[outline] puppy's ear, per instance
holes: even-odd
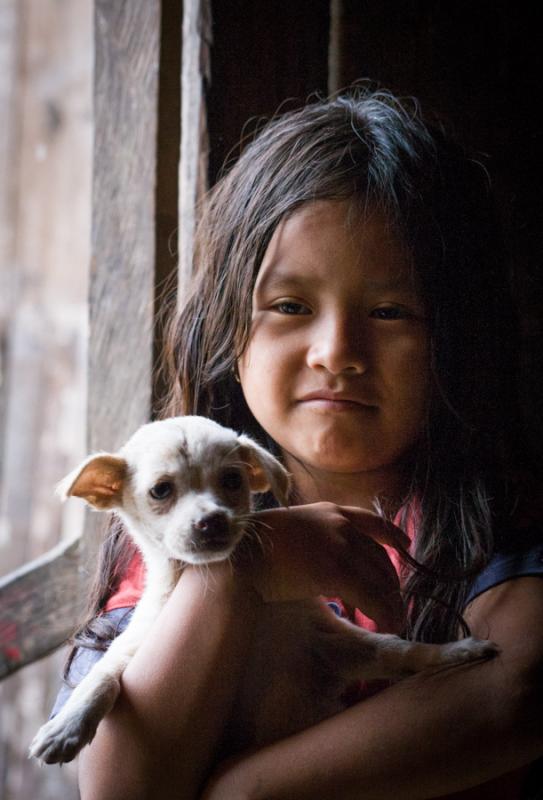
[[[122,492],[128,469],[127,462],[118,456],[107,453],[101,453],[89,457],[58,484],[55,490],[63,500],[70,496],[81,497],[97,510],[105,510],[114,508],[122,505]]]
[[[264,492],[270,490],[281,505],[288,505],[290,485],[290,475],[280,462],[266,450],[246,435],[241,435],[237,438],[241,446],[240,451],[241,458],[248,464],[249,484],[252,492]]]

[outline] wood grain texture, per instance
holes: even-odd
[[[157,155],[157,123],[160,26],[160,0],[133,0],[129,3],[113,3],[108,0],[98,0],[95,4],[95,78],[94,97],[95,119],[90,317],[89,387],[88,393],[89,449],[115,450],[141,424],[149,419],[151,407],[155,234],[155,190]]]
[[[74,621],[82,611],[85,599],[79,592],[79,562],[81,551],[81,539],[77,538],[71,542],[63,543],[35,561],[29,563],[0,580],[0,679],[19,668],[53,651],[72,634]]]
[[[16,176],[18,156],[17,142],[19,130],[17,114],[5,114],[0,130],[0,174],[2,178],[0,185],[0,357],[0,373],[5,363],[5,350],[9,321],[12,315],[15,290],[14,260],[17,198],[17,185]],[[0,109],[13,109],[16,99],[16,69],[18,53],[17,45],[19,21],[15,0],[4,0],[0,17]],[[0,420],[2,419],[6,393],[4,382],[0,382]],[[0,427],[0,449],[2,445],[1,429]]]
[[[9,303],[1,381],[6,401],[0,406],[2,485],[0,500],[0,575],[15,570],[14,581],[19,581],[18,568],[55,546],[63,536],[72,538],[82,530],[83,509],[63,507],[54,495],[54,485],[85,453],[86,303],[90,244],[92,19],[89,0],[75,0],[65,8],[60,26],[56,0],[36,4],[26,0],[13,6],[10,29],[5,30],[7,5],[2,5],[0,40],[5,51],[7,37],[17,68],[10,68],[5,52],[2,95],[12,97],[8,128],[18,132],[16,137],[3,133],[2,142],[11,141],[11,159],[4,158],[7,185],[12,187],[4,205],[13,225],[9,249],[0,250],[1,265],[11,283],[11,292],[1,299]],[[47,679],[45,674],[34,676],[34,682]],[[0,597],[0,615],[7,594]],[[21,705],[11,713],[23,715]]]
[[[210,0],[187,0],[184,7],[183,32],[182,107],[182,137],[179,176],[179,232],[178,299],[180,306],[184,302],[191,279],[193,268],[193,247],[197,218],[197,206],[208,187],[208,141],[206,97],[211,79],[210,48],[212,44],[212,32]]]
[[[154,372],[153,393],[153,418],[162,406],[167,389],[163,373],[158,369],[164,344],[165,324],[169,308],[174,304],[177,288],[177,269],[179,249],[179,170],[181,139],[181,81],[183,0],[162,0],[159,81],[156,184],[155,191],[156,244],[155,267],[155,329],[153,359]]]
[[[5,678],[0,685],[0,797],[9,800],[76,799],[77,793],[74,769],[46,771],[27,759],[28,742],[47,716],[59,685],[63,653],[45,656],[70,634],[79,608],[73,584],[78,580],[78,564],[71,558],[52,563],[50,554],[42,561],[41,554],[81,530],[84,515],[78,505],[62,507],[52,490],[55,484],[85,453],[85,403],[87,316],[87,277],[90,254],[90,204],[92,137],[92,0],[2,0],[0,7],[0,104],[4,112],[0,141],[0,415],[0,574],[15,572],[0,581],[0,677]],[[19,669],[39,658],[39,662],[23,670]]]
[[[1,37],[8,37],[14,65],[10,71],[7,53],[3,82],[12,81],[9,121],[2,139],[10,141],[10,157],[5,159],[1,194],[9,190],[6,200],[10,238],[0,222],[0,234],[7,251],[0,250],[0,268],[10,288],[2,298],[7,310],[1,380],[4,399],[0,409],[2,481],[0,504],[0,575],[29,561],[57,543],[64,525],[80,524],[83,520],[64,519],[52,487],[85,452],[85,413],[84,409],[87,275],[90,250],[91,127],[91,20],[89,0],[75,0],[64,10],[62,27],[58,23],[58,2],[49,0],[36,4],[26,0],[15,5],[16,19]],[[7,99],[9,86],[2,90]]]
[[[89,299],[88,428],[88,451],[104,450],[115,451],[142,424],[150,420],[153,376],[153,337],[155,290],[155,207],[161,6],[160,0],[133,0],[129,3],[112,3],[107,0],[95,0],[94,150],[91,261]],[[89,569],[79,571],[80,595],[87,596],[102,537],[96,516],[88,514],[79,558]]]

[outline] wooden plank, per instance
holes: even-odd
[[[0,680],[20,668],[53,651],[73,633],[74,622],[83,610],[85,599],[79,592],[79,561],[81,553],[81,539],[78,537],[70,542],[63,542],[43,556],[27,564],[0,580]]]
[[[342,88],[342,59],[343,45],[342,38],[344,30],[343,15],[343,0],[330,0],[330,19],[329,40],[328,63],[328,92],[331,94],[336,92]]]
[[[159,362],[164,342],[164,332],[165,312],[177,292],[177,266],[179,257],[179,169],[181,142],[181,70],[183,7],[182,0],[162,0],[159,79],[156,185],[155,192],[156,241],[155,252],[155,316],[153,360],[154,373],[152,406],[154,416],[164,397],[166,391],[164,377],[156,367]]]
[[[15,39],[18,69],[13,71],[14,91],[11,117],[19,135],[8,171],[8,182],[17,185],[9,200],[13,237],[7,270],[12,285],[2,382],[6,389],[3,417],[2,463],[9,466],[3,476],[0,504],[0,571],[4,573],[43,553],[59,540],[63,527],[81,526],[83,516],[63,515],[53,493],[54,484],[85,452],[85,411],[84,407],[87,273],[89,260],[91,149],[91,20],[89,0],[75,0],[66,10],[62,26],[55,20],[55,0],[46,0],[38,5],[26,1],[17,5],[19,35]]]
[[[0,174],[2,178],[0,185],[0,453],[3,452],[8,391],[6,370],[8,355],[8,335],[14,306],[15,290],[15,272],[14,268],[15,252],[16,209],[17,187],[16,176],[18,157],[18,115],[14,113],[4,114],[3,123],[0,127]],[[18,18],[15,0],[4,0],[1,7],[0,20],[0,108],[14,110],[16,102],[16,69],[18,50]],[[1,484],[4,462],[0,462],[0,482]],[[4,538],[0,528],[0,541]]]
[[[117,449],[138,426],[149,419],[151,409],[155,234],[155,187],[156,183],[158,85],[161,0],[133,0],[129,3],[112,3],[108,0],[95,0],[95,73],[94,96],[95,123],[91,270],[90,283],[90,342],[88,386],[89,450]]]
[[[182,132],[181,155],[179,170],[179,222],[180,238],[178,276],[178,301],[183,304],[191,280],[193,267],[193,246],[197,217],[197,204],[208,187],[208,142],[206,96],[211,78],[210,49],[212,42],[211,9],[209,0],[185,0],[183,22],[182,114]]]
[[[95,39],[93,196],[89,306],[88,418],[88,451],[116,450],[138,426],[150,419],[152,388],[155,232],[155,190],[156,182],[158,85],[161,0],[135,0],[129,3],[112,3],[107,0],[96,0],[94,12]],[[84,564],[96,565],[101,540],[95,517],[89,514],[85,528],[81,555]],[[89,587],[89,573],[80,573],[81,593],[87,595]]]
[[[18,134],[6,181],[15,184],[7,207],[12,220],[13,236],[9,254],[2,253],[2,266],[7,268],[12,284],[2,382],[7,390],[2,422],[5,432],[1,448],[3,471],[0,504],[0,571],[8,572],[53,547],[64,532],[71,537],[81,530],[83,515],[79,509],[63,510],[53,492],[54,485],[85,452],[84,388],[86,323],[86,279],[89,256],[90,220],[91,111],[91,17],[89,0],[75,0],[66,11],[61,28],[55,18],[53,0],[46,0],[38,5],[28,2],[16,4],[17,18],[11,34],[17,68],[11,70],[13,101],[9,117]]]
[[[51,638],[65,639],[70,631],[58,629],[72,624],[79,605],[72,591],[77,574],[76,564],[60,582],[54,578],[55,565],[20,571],[19,567],[58,543],[60,536],[81,530],[83,515],[78,507],[62,507],[53,493],[54,483],[85,453],[86,304],[90,230],[92,25],[91,0],[71,0],[60,9],[57,0],[7,0],[0,4],[2,54],[2,97],[5,110],[0,149],[9,140],[0,162],[2,204],[0,228],[1,303],[4,307],[2,382],[0,404],[0,459],[3,469],[0,508],[0,572],[15,570],[13,580],[3,580],[0,595],[0,660],[3,676],[51,649]],[[7,798],[77,797],[75,779],[71,770],[45,772],[27,760],[27,744],[47,713],[60,680],[60,653],[43,660],[31,668],[15,672],[0,685],[0,796]]]

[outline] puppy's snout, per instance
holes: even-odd
[[[216,547],[218,548],[223,547],[230,534],[230,526],[228,518],[226,514],[222,512],[214,512],[204,516],[193,523],[193,532],[198,541],[210,548]]]

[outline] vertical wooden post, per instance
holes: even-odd
[[[157,155],[158,82],[161,0],[133,0],[129,3],[112,3],[108,0],[95,0],[95,78],[94,101],[95,124],[90,292],[90,335],[88,409],[90,450],[117,448],[136,427],[149,419],[151,406],[155,236],[155,190]]]
[[[181,77],[183,0],[162,0],[161,17],[161,32],[159,66],[159,85],[157,135],[157,155],[155,197],[155,292],[153,358],[154,373],[152,407],[153,416],[161,406],[165,392],[164,377],[158,368],[163,345],[165,313],[171,306],[177,290],[177,266],[179,254],[179,188],[178,181],[181,139]]]
[[[343,26],[343,0],[330,0],[330,23],[328,57],[328,92],[331,94],[338,91],[342,88],[341,67],[342,40]]]
[[[210,81],[211,13],[210,0],[185,0],[183,26],[182,110],[182,138],[179,174],[180,207],[179,222],[180,239],[178,274],[178,302],[183,304],[191,278],[194,235],[197,222],[197,203],[207,188],[207,158],[208,152],[206,97],[206,88]]]
[[[40,594],[34,579],[22,580],[23,565],[58,544],[63,528],[71,538],[82,529],[82,509],[72,508],[65,515],[53,493],[54,485],[85,453],[85,424],[84,413],[87,272],[89,257],[91,162],[91,0],[73,0],[64,11],[62,27],[58,23],[56,2],[49,0],[36,4],[26,0],[2,5],[2,92],[13,99],[2,136],[5,177],[2,187],[0,234],[3,241],[0,267],[9,277],[9,295],[2,297],[5,343],[1,390],[4,394],[0,423],[4,430],[0,453],[3,469],[0,503],[0,576],[16,570],[16,576],[1,578],[0,621],[0,673],[26,661],[29,652],[41,646],[43,655],[58,644],[58,630],[65,625],[66,610],[76,607],[76,581],[45,580]]]
[[[0,673],[1,677],[57,648],[68,633],[67,621],[78,607],[77,581],[78,563],[75,547],[55,546],[63,534],[71,537],[82,530],[83,513],[77,504],[63,509],[52,491],[55,484],[85,453],[86,305],[90,231],[92,24],[92,0],[71,0],[61,6],[54,0],[4,0],[0,5],[0,104],[5,113],[0,135],[0,435]],[[21,798],[50,797],[76,798],[74,769],[46,771],[26,759],[29,740],[48,714],[62,668],[63,654],[59,653],[9,677],[0,687],[0,796]],[[39,569],[21,566],[39,556]],[[61,570],[51,566],[62,550]]]
[[[155,293],[155,204],[161,0],[133,0],[129,3],[112,3],[107,0],[95,0],[94,157],[90,286],[89,305],[88,434],[89,450],[116,450],[138,426],[149,420],[151,412],[154,301]],[[81,560],[81,579],[85,589],[95,568],[103,521],[88,513]]]
[[[15,0],[9,0],[3,3],[0,21],[0,108],[10,109],[12,113],[6,114],[0,130],[0,173],[2,180],[0,187],[0,453],[4,453],[4,447],[8,391],[7,371],[8,349],[8,333],[15,303],[15,246],[17,185],[16,178],[17,150],[18,132],[16,128],[19,115],[13,112],[17,91],[16,74],[18,27],[19,20]],[[0,464],[0,482],[3,482],[4,464]],[[0,543],[2,540],[2,525],[0,521]]]

